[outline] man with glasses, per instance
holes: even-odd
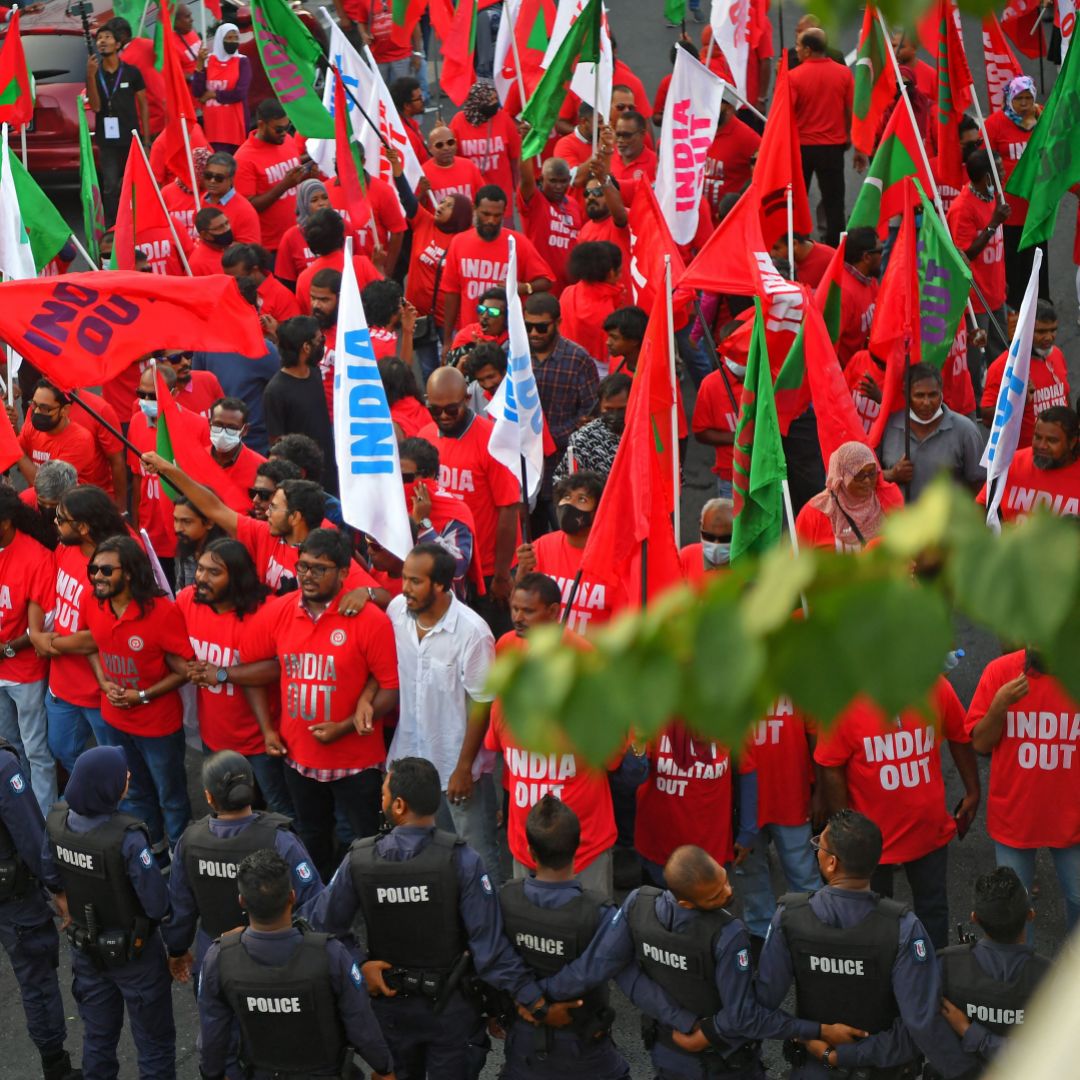
[[[845,271],[841,277],[841,328],[836,347],[837,355],[842,367],[861,349],[866,348],[876,303],[883,247],[874,227],[867,226],[849,230],[845,247]]]
[[[457,154],[457,138],[448,126],[442,125],[433,128],[428,137],[428,146],[432,156],[421,166],[437,203],[446,196],[455,193],[464,194],[471,202],[484,185],[483,175],[472,160]]]
[[[234,239],[232,230],[228,217],[218,207],[204,207],[195,214],[194,223],[197,239],[188,260],[193,276],[207,276],[222,273],[221,259],[224,250],[232,244]]]
[[[615,244],[622,253],[621,279],[628,282],[631,256],[627,209],[618,186],[610,177],[610,166],[613,138],[609,128],[602,133],[597,158],[590,163],[584,181],[585,218],[578,235],[578,243],[603,241]],[[574,183],[579,183],[580,169]]]
[[[175,372],[177,385],[177,396],[181,406],[189,411],[203,416],[209,421],[211,406],[225,394],[216,375],[207,371],[193,371],[192,366],[193,353],[188,350],[167,352],[155,357],[158,366],[169,366]]]
[[[728,498],[714,498],[706,501],[701,510],[699,529],[700,541],[684,545],[679,551],[680,565],[684,578],[691,584],[703,583],[711,574],[728,569],[730,558],[730,546],[734,513],[732,500]]]
[[[616,156],[612,159],[611,174],[618,182],[644,180],[651,184],[655,181],[658,163],[657,154],[645,145],[646,125],[645,117],[635,110],[631,109],[618,114],[614,124]]]
[[[243,439],[247,433],[249,409],[242,399],[222,396],[213,404],[210,414],[209,441],[211,457],[216,464],[226,471],[240,492],[249,492],[255,482],[258,468],[266,462],[264,457],[243,444]],[[239,513],[247,512],[247,504],[231,507]]]
[[[235,241],[252,245],[260,242],[261,234],[259,216],[249,200],[235,189],[234,182],[237,170],[237,160],[231,153],[217,152],[209,155],[202,173],[203,187],[201,202],[205,207],[219,207],[228,219]]]
[[[247,510],[247,516],[259,521],[267,521],[269,505],[274,493],[280,484],[286,480],[304,479],[300,468],[292,462],[275,458],[269,460],[258,466],[254,480],[247,490],[251,503]]]
[[[419,81],[411,76],[394,79],[389,88],[389,92],[398,112],[418,161],[422,166],[430,156],[419,124],[415,118],[424,114],[425,107],[424,94]]]

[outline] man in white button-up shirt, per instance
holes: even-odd
[[[492,696],[485,691],[488,673],[495,654],[493,635],[484,620],[455,597],[452,587],[456,568],[454,557],[438,544],[417,545],[405,560],[402,574],[403,590],[387,607],[397,643],[400,689],[399,718],[387,761],[413,755],[432,761],[439,773],[444,795],[437,818],[439,827],[456,832],[480,854],[490,875],[495,882],[499,879],[495,794],[491,771],[495,754],[482,748]]]

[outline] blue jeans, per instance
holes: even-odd
[[[295,812],[285,779],[285,765],[281,758],[272,757],[265,753],[246,755],[246,759],[251,766],[257,783],[269,809],[273,812],[295,818]]]
[[[426,389],[427,378],[441,365],[441,339],[442,327],[436,327],[436,336],[429,340],[414,345],[414,357],[419,366],[423,382],[421,389]]]
[[[717,485],[717,493],[716,497],[722,499],[732,499],[733,495],[733,480],[721,477],[717,477],[716,483]]]
[[[411,65],[411,56],[402,59],[384,63],[379,63],[377,67],[387,86],[391,85],[396,79],[415,76]]]
[[[185,740],[183,728],[170,735],[157,737],[131,735],[114,727],[106,721],[103,730],[106,745],[121,747],[125,752],[131,778],[127,797],[120,803],[120,809],[146,822],[155,848],[167,836],[170,851],[174,847],[191,819],[191,813],[184,762],[185,756]]]
[[[693,324],[692,320],[675,333],[675,337],[678,351],[694,383],[695,387],[699,387],[704,378],[714,370],[712,363],[702,348],[691,340],[691,331]]]
[[[47,815],[57,797],[56,765],[48,744],[45,703],[46,679],[0,687],[0,735],[16,748],[43,814]]]
[[[1049,848],[1060,887],[1065,900],[1067,929],[1071,931],[1080,919],[1080,844],[1064,848]],[[1035,848],[1016,848],[995,842],[996,865],[1009,867],[1015,871],[1029,893],[1033,885],[1036,852]],[[1028,942],[1032,943],[1032,925],[1028,923]]]
[[[60,698],[48,690],[45,696],[45,708],[48,724],[48,746],[50,751],[69,774],[75,761],[86,747],[91,733],[98,744],[104,744],[103,730],[105,725],[100,709],[75,705]]]
[[[751,934],[764,937],[777,907],[772,887],[769,866],[768,849],[771,840],[789,887],[792,891],[807,892],[822,887],[815,855],[810,845],[811,825],[783,826],[774,824],[762,826],[754,849],[735,871],[743,904],[743,918]]]

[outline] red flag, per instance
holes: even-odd
[[[767,290],[763,279],[784,280],[775,269],[762,233],[760,208],[761,200],[756,184],[752,182],[736,204],[721,222],[678,280],[679,285],[715,292],[742,295],[766,295]]]
[[[955,18],[956,9],[951,0],[938,0],[935,9],[935,19],[937,23],[936,58],[938,95],[936,105],[938,160],[937,172],[939,181],[957,189],[962,188],[966,182],[959,137],[959,123],[972,101],[972,78]]]
[[[897,90],[896,74],[890,54],[892,45],[886,38],[874,4],[867,2],[865,9],[854,69],[854,90],[851,141],[856,150],[868,155],[873,154],[876,138],[884,113],[895,101]]]
[[[17,6],[11,16],[0,53],[0,123],[8,123],[15,131],[32,121],[34,105],[29,72],[20,36],[20,13]]]
[[[165,230],[165,235],[169,235],[169,218],[155,190],[155,182],[137,142],[137,136],[133,134],[131,147],[126,162],[114,231],[114,259],[117,270],[135,270],[135,244],[139,237],[152,230]]]
[[[1010,80],[1023,74],[1021,67],[1006,39],[995,14],[991,13],[984,17],[982,28],[982,37],[984,52],[984,63],[987,87],[988,108],[992,111],[1002,109],[1004,99],[1004,89]]]
[[[671,258],[672,281],[678,283],[685,269],[683,261],[650,184],[639,184],[629,209],[628,222],[631,256],[629,275],[635,304],[648,312],[652,310],[665,280],[665,255]],[[673,302],[676,327],[683,325],[694,299],[692,289],[676,286]]]
[[[772,102],[754,170],[754,184],[759,190],[762,234],[767,250],[788,233],[787,192],[791,188],[793,232],[805,235],[813,234],[813,226],[802,169],[798,132],[792,109],[787,70],[787,51],[784,49]]]
[[[351,222],[356,226],[367,222],[373,215],[365,193],[363,177],[355,142],[352,136],[352,129],[343,81],[339,71],[334,68],[335,169]]]
[[[869,434],[868,444],[875,447],[880,443],[886,422],[905,396],[904,381],[907,366],[921,361],[921,350],[917,247],[917,232],[915,222],[915,209],[918,199],[911,181],[905,179],[903,217],[897,238],[892,248],[877,300],[870,333],[869,350],[877,356],[885,358],[887,364],[882,393],[881,409]]]
[[[5,472],[22,458],[24,452],[19,442],[6,411],[0,408],[0,462],[0,472]]]
[[[514,27],[514,34],[517,46],[517,54],[521,62],[523,80],[527,96],[533,92],[544,70],[541,65],[555,20],[555,6],[552,0],[522,0],[517,10]],[[507,51],[501,77],[509,83],[516,83],[516,69],[513,48]],[[503,12],[510,12],[508,5]]]
[[[443,64],[441,81],[442,89],[453,102],[460,107],[472,85],[477,81],[474,62],[477,8],[477,0],[458,0],[452,19],[442,42]]]
[[[1035,59],[1046,55],[1041,19],[1041,8],[1039,0],[1012,0],[1002,13],[1000,22],[1002,30],[1019,50],[1029,58]]]
[[[673,503],[673,461],[677,451],[671,432],[671,409],[675,399],[669,373],[666,298],[661,290],[657,293],[631,388],[625,419],[625,427],[581,562],[583,578],[615,579],[633,583],[627,590],[631,596],[640,594],[642,542],[647,541],[647,596],[651,596],[682,580],[671,519]]]
[[[393,0],[392,5],[393,20],[391,30],[391,40],[400,47],[411,47],[412,36],[417,23],[422,16],[426,6],[424,0]]]
[[[429,7],[430,19],[436,35],[441,42],[445,42],[450,35],[454,14],[454,7],[453,0],[430,0]]]
[[[160,22],[163,39],[162,43],[163,63],[162,73],[165,91],[164,104],[166,123],[161,137],[164,141],[166,167],[188,187],[191,183],[191,169],[181,125],[185,125],[192,150],[198,147],[207,147],[208,143],[197,120],[196,109],[179,61],[181,46],[173,29],[171,10],[166,0],[162,0]]]
[[[839,244],[815,291],[815,305],[822,313],[830,340],[835,344],[839,337],[841,328],[842,277],[845,272],[846,234],[842,234]]]
[[[256,310],[242,298],[234,279],[222,274],[185,278],[121,271],[99,271],[0,283],[0,336],[63,391],[105,383],[156,348],[197,349],[260,358],[267,352]]]

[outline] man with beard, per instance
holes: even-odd
[[[333,418],[333,386],[337,325],[342,275],[341,271],[327,268],[319,271],[312,277],[308,290],[308,298],[312,316],[316,321],[323,333],[324,349],[319,365],[323,382],[323,389],[329,417]]]
[[[387,612],[394,629],[400,687],[399,718],[388,756],[391,761],[414,755],[432,761],[439,774],[443,795],[436,817],[439,827],[457,834],[479,853],[493,878],[498,881],[495,792],[491,774],[493,754],[482,750],[492,696],[485,687],[494,654],[494,636],[483,619],[454,596],[455,559],[442,547],[431,543],[417,545],[404,560],[402,594],[390,602]]]
[[[628,277],[632,258],[628,225],[628,213],[618,186],[607,174],[607,169],[597,162],[596,167],[578,174],[584,176],[585,220],[578,235],[578,242],[608,241],[618,246],[622,254],[622,275],[624,282]]]
[[[1077,449],[1080,432],[1080,420],[1071,408],[1056,406],[1042,412],[1036,420],[1031,446],[1017,451],[1011,461],[999,510],[1000,520],[1006,522],[1025,516],[1041,505],[1059,516],[1080,517],[1080,465],[1077,461]],[[976,501],[984,505],[988,502],[985,484]]]
[[[245,627],[263,604],[268,593],[246,548],[234,539],[218,539],[208,544],[197,560],[194,584],[179,592],[176,603],[184,621],[196,659],[188,664],[188,678],[198,689],[196,703],[200,737],[210,751],[233,750],[246,757],[271,812],[292,814],[292,806],[285,783],[281,760],[287,751],[272,723],[265,686],[238,688],[228,681],[228,667],[241,663],[241,640]]]
[[[177,400],[184,409],[202,415],[209,421],[213,404],[225,395],[217,376],[208,371],[192,371],[192,351],[169,351],[154,357],[159,366],[166,365],[172,368],[176,376],[177,388]]]
[[[284,285],[273,274],[273,263],[268,252],[259,243],[235,243],[225,251],[222,257],[222,273],[238,279],[250,278],[256,288],[260,304],[259,311],[262,316],[268,316],[278,323],[301,313],[299,305],[293,292]]]
[[[237,241],[244,244],[258,244],[261,237],[261,228],[258,215],[248,199],[235,190],[234,183],[237,166],[235,158],[228,152],[216,152],[207,158],[202,175],[204,190],[200,200],[203,207],[220,209],[226,216]]]
[[[558,158],[548,158],[542,166],[540,183],[536,182],[534,158],[521,162],[521,182],[517,201],[524,231],[556,275],[552,290],[557,296],[568,283],[567,265],[571,249],[577,240],[582,223],[581,209],[578,200],[568,197],[571,180],[570,170],[566,162]]]
[[[521,137],[509,112],[501,106],[495,86],[487,82],[478,82],[471,87],[460,111],[450,120],[449,128],[457,139],[460,156],[471,161],[479,169],[484,182],[497,185],[507,192],[514,192],[518,186],[521,154]]]
[[[610,374],[600,381],[598,391],[600,416],[571,433],[564,456],[555,470],[554,479],[559,481],[579,471],[588,471],[596,474],[605,480],[610,472],[625,424],[625,413],[632,381],[627,373]]]

